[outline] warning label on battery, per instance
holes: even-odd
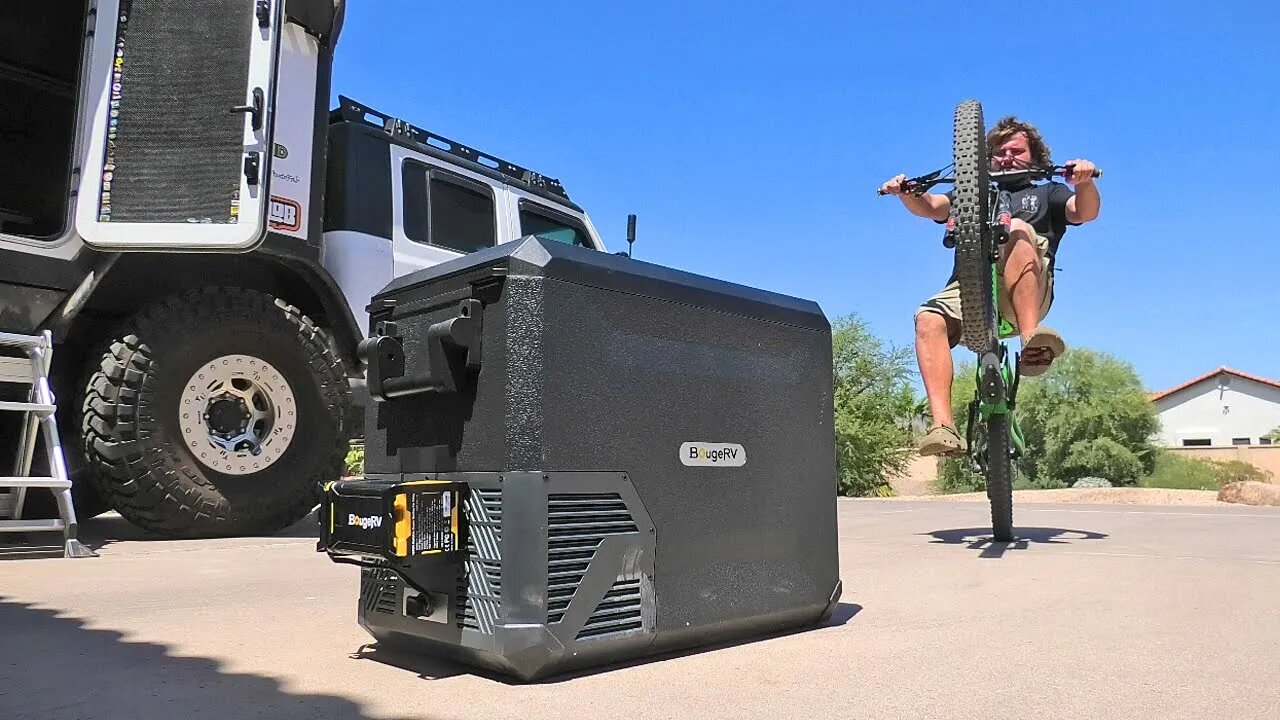
[[[437,552],[451,552],[457,549],[457,533],[453,515],[456,506],[452,491],[420,492],[409,494],[409,508],[412,521],[412,534],[409,540],[408,552],[412,555]]]

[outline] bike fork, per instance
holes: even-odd
[[[995,412],[1008,412],[1008,407],[1006,362],[1002,356],[1005,354],[1003,344],[1001,344],[998,351],[988,351],[981,356],[979,363],[979,383],[978,392],[981,404],[986,410],[983,419]]]
[[[996,241],[994,250],[1005,245],[1009,241],[1012,217],[1011,204],[1011,195],[1008,191],[1000,190],[995,194],[995,202],[991,205],[994,211],[990,224],[995,234]],[[994,254],[998,257],[998,251]]]
[[[1014,460],[1025,452],[1025,443],[1017,422],[1016,410],[1016,397],[1020,384],[1020,375],[1016,363],[1011,366],[1006,345],[1000,342],[995,348],[981,355],[978,362],[976,395],[970,406],[968,439],[972,448],[977,423],[985,423],[994,415],[1004,415],[1009,419],[1010,449]]]

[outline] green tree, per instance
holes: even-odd
[[[913,364],[911,349],[886,346],[855,313],[834,320],[832,326],[835,426],[839,490],[842,495],[881,496],[892,494],[889,478],[905,470],[914,451],[911,423],[918,409],[919,403],[910,384]]]
[[[1083,476],[1103,477],[1115,484],[1132,484],[1154,469],[1155,449],[1150,440],[1160,428],[1156,409],[1148,399],[1140,379],[1132,366],[1106,353],[1081,348],[1067,352],[1042,378],[1022,382],[1018,400],[1019,419],[1029,450],[1019,461],[1019,470],[1032,485],[1045,486],[1068,485]]]
[[[1071,445],[1062,464],[1060,476],[1075,479],[1092,476],[1109,480],[1113,484],[1132,483],[1145,474],[1139,455],[1110,437],[1099,437],[1076,442]]]
[[[1018,392],[1016,413],[1028,450],[1017,462],[1015,488],[1045,488],[1064,487],[1083,477],[1101,477],[1115,484],[1133,484],[1153,470],[1156,454],[1150,440],[1159,428],[1155,407],[1148,401],[1139,378],[1130,365],[1105,353],[1083,348],[1069,350],[1046,374],[1038,378],[1022,378]],[[960,433],[966,433],[968,408],[975,391],[975,363],[968,361],[958,364],[953,390],[953,406]],[[983,479],[970,473],[966,458],[944,460],[938,487],[945,492],[964,492],[984,489]]]

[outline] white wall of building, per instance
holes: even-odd
[[[1156,401],[1161,427],[1159,443],[1166,446],[1182,446],[1187,439],[1208,439],[1213,446],[1231,446],[1236,438],[1248,438],[1249,444],[1259,445],[1261,436],[1280,426],[1280,388],[1230,374],[1219,374]]]

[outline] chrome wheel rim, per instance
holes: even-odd
[[[184,444],[201,463],[218,472],[230,475],[246,475],[261,471],[279,460],[291,444],[297,426],[297,410],[292,390],[282,374],[271,364],[252,356],[236,354],[223,356],[206,363],[196,370],[184,385],[178,408],[179,424]]]

